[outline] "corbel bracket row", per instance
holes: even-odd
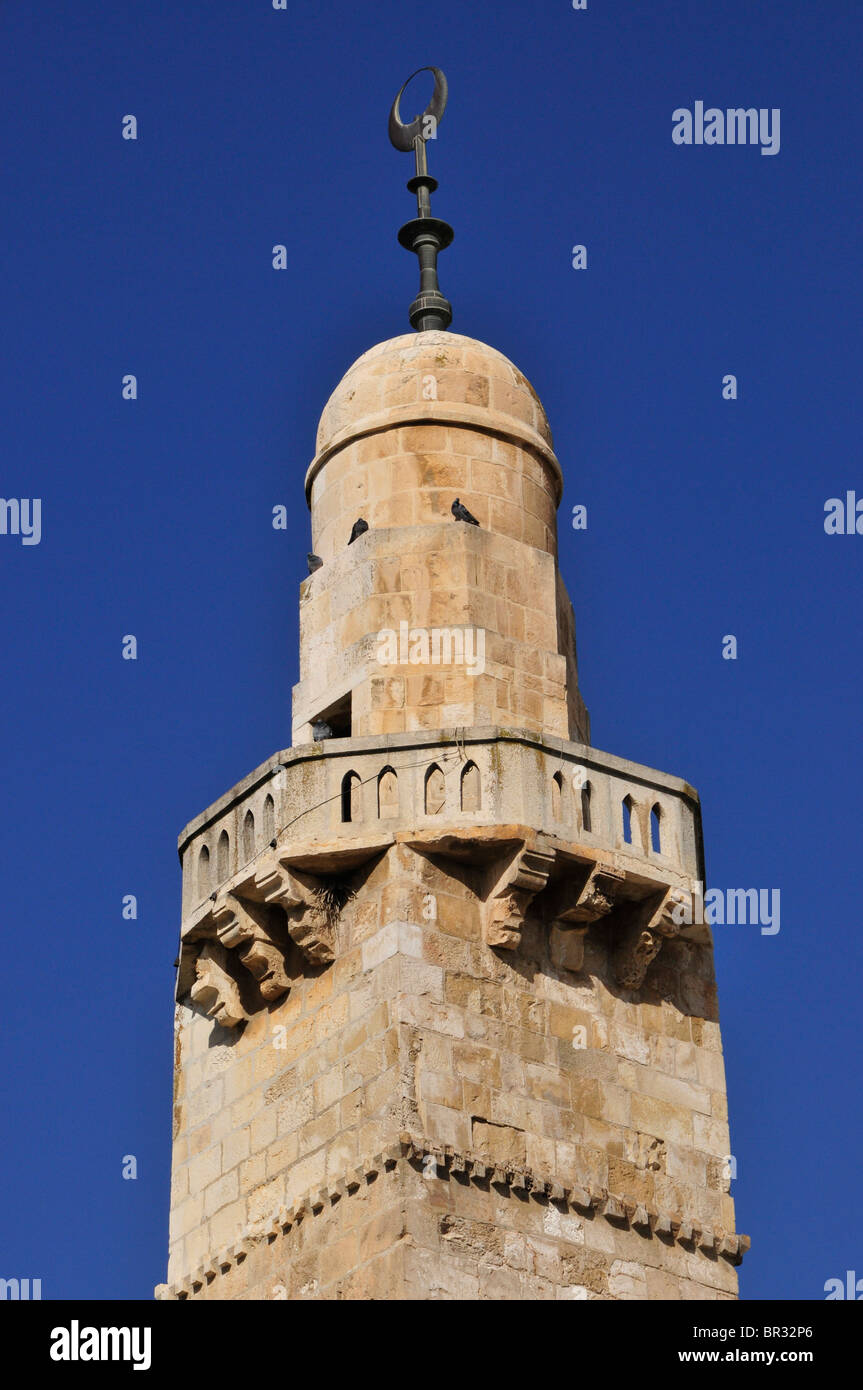
[[[576,971],[583,967],[585,937],[590,924],[610,917],[617,929],[613,960],[615,975],[620,985],[634,990],[642,985],[646,971],[665,939],[679,934],[677,907],[681,900],[680,891],[672,885],[629,881],[625,870],[605,860],[581,861],[538,836],[535,841],[523,839],[502,869],[497,865],[492,873],[490,886],[483,907],[483,935],[488,946],[512,950],[518,947],[527,915],[541,893],[545,895],[535,908],[550,925],[550,946],[553,963],[559,968]]]
[[[251,1016],[231,960],[236,959],[256,983],[263,1000],[273,1002],[288,992],[293,981],[287,964],[292,940],[312,967],[330,963],[335,955],[335,915],[329,907],[321,877],[287,868],[275,851],[259,861],[245,877],[233,882],[229,891],[217,892],[206,907],[192,918],[183,932],[177,997],[189,992],[193,1001],[223,1027],[236,1027]],[[284,911],[284,926],[274,915],[273,906]]]
[[[548,923],[552,963],[559,969],[582,970],[586,934],[592,923],[607,920],[613,931],[613,968],[619,985],[637,990],[664,940],[680,933],[686,891],[661,879],[630,871],[606,853],[597,855],[522,827],[501,827],[482,838],[475,830],[466,845],[462,835],[410,836],[411,848],[464,865],[467,848],[476,844],[479,854],[478,902],[484,942],[494,949],[517,950],[529,913]],[[312,853],[305,853],[302,872],[291,864],[289,850],[273,850],[217,894],[185,924],[181,946],[178,998],[188,994],[211,1018],[230,1028],[250,1017],[243,982],[247,974],[257,983],[256,1009],[285,995],[293,982],[288,960],[292,941],[310,967],[326,965],[336,957],[335,925],[339,910],[327,879],[334,865],[324,852],[319,861],[328,866],[318,874],[307,872]]]

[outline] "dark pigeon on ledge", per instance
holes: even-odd
[[[324,720],[316,720],[312,725],[313,738],[315,742],[324,741],[333,737],[333,731],[330,725]]]
[[[354,524],[349,539],[348,544],[352,543],[361,535],[365,533],[369,529],[368,524],[361,516]]]
[[[481,525],[478,521],[463,505],[457,497],[452,505],[451,510],[453,517],[457,520],[465,522],[477,526]]]
[[[323,565],[322,559],[317,555],[308,551],[307,556],[308,571],[310,575],[320,569]]]

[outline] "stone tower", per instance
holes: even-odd
[[[526,378],[496,349],[434,327],[450,320],[431,270],[450,229],[430,217],[424,150],[416,135],[418,218],[399,235],[420,256],[423,284],[410,316],[420,331],[379,344],[354,363],[326,403],[305,484],[318,567],[300,586],[300,681],[294,689],[292,747],[276,753],[184,828],[180,838],[183,903],[175,1030],[174,1147],[168,1281],[156,1296],[179,1299],[708,1299],[737,1297],[736,1267],[749,1240],[734,1231],[726,1100],[710,937],[691,901],[704,877],[698,797],[686,782],[594,749],[578,684],[573,612],[558,570],[556,516],[563,483],[544,409]],[[453,517],[456,498],[479,524]]]
[[[169,1276],[161,1298],[734,1298],[737,1264],[748,1241],[734,1232],[725,1087],[708,927],[678,923],[703,872],[698,796],[686,782],[593,749],[578,684],[572,611],[556,563],[556,513],[562,482],[543,408],[527,380],[500,352],[468,338],[433,330],[382,342],[352,366],[325,406],[306,486],[320,568],[301,584],[300,680],[294,691],[293,747],[276,753],[182,831],[183,927],[177,990],[173,1179]],[[335,736],[315,743],[310,728],[323,718]],[[480,524],[453,520],[456,496]],[[347,544],[360,514],[369,530]]]

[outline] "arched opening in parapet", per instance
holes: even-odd
[[[591,783],[588,781],[582,786],[580,795],[582,827],[584,831],[590,832],[592,828],[591,819]]]
[[[254,817],[252,811],[248,810],[244,818],[243,827],[243,851],[245,862],[254,857],[255,853],[255,826]]]
[[[662,812],[659,804],[655,804],[652,808],[650,814],[650,838],[652,851],[657,854],[661,853],[661,829],[660,824]]]
[[[633,844],[633,824],[632,820],[633,804],[631,797],[628,795],[622,800],[622,815],[623,839],[626,844]]]
[[[360,816],[360,799],[361,779],[355,771],[348,771],[343,777],[341,787],[341,819],[343,823],[349,823],[358,820]]]
[[[398,781],[395,771],[390,767],[385,767],[379,775],[377,783],[378,818],[394,818],[398,816],[399,808],[399,798]]]
[[[202,845],[199,852],[197,871],[197,886],[199,898],[203,899],[210,892],[210,855],[207,845]]]
[[[424,807],[426,815],[436,815],[442,812],[445,806],[446,796],[446,791],[444,775],[440,767],[436,764],[432,764],[426,772],[424,782]]]
[[[263,827],[264,837],[267,844],[271,842],[275,834],[275,813],[274,802],[272,796],[268,794],[265,800],[263,810]]]
[[[219,837],[217,845],[217,871],[219,884],[221,883],[228,877],[229,869],[229,861],[230,843],[227,831],[223,830]]]
[[[466,764],[462,772],[460,783],[460,806],[462,811],[469,812],[475,812],[481,810],[481,786],[479,769],[476,764],[471,761]]]
[[[562,819],[562,807],[563,781],[562,774],[558,771],[553,776],[551,780],[551,808],[552,818],[559,821]]]

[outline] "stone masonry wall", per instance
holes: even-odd
[[[299,744],[310,740],[310,722],[348,691],[352,691],[352,736],[504,722],[566,738],[584,738],[589,724],[575,681],[574,629],[567,599],[558,616],[555,566],[549,555],[508,538],[449,520],[442,526],[398,526],[368,533],[302,584],[300,612],[300,681],[294,689],[294,737]],[[473,662],[408,660],[409,646],[398,664],[383,664],[378,633],[388,630],[398,634],[404,622],[408,634],[418,628],[468,631]]]
[[[473,872],[396,844],[356,878],[357,896],[343,910],[335,962],[297,978],[286,1000],[254,1015],[240,1032],[221,1029],[185,1003],[178,1005],[174,1159],[169,1284],[161,1296],[250,1297],[734,1298],[739,1252],[727,1179],[728,1128],[710,945],[669,940],[637,992],[613,984],[607,926],[590,927],[583,971],[554,969],[543,923],[529,921],[518,951],[496,951],[482,942]]]

